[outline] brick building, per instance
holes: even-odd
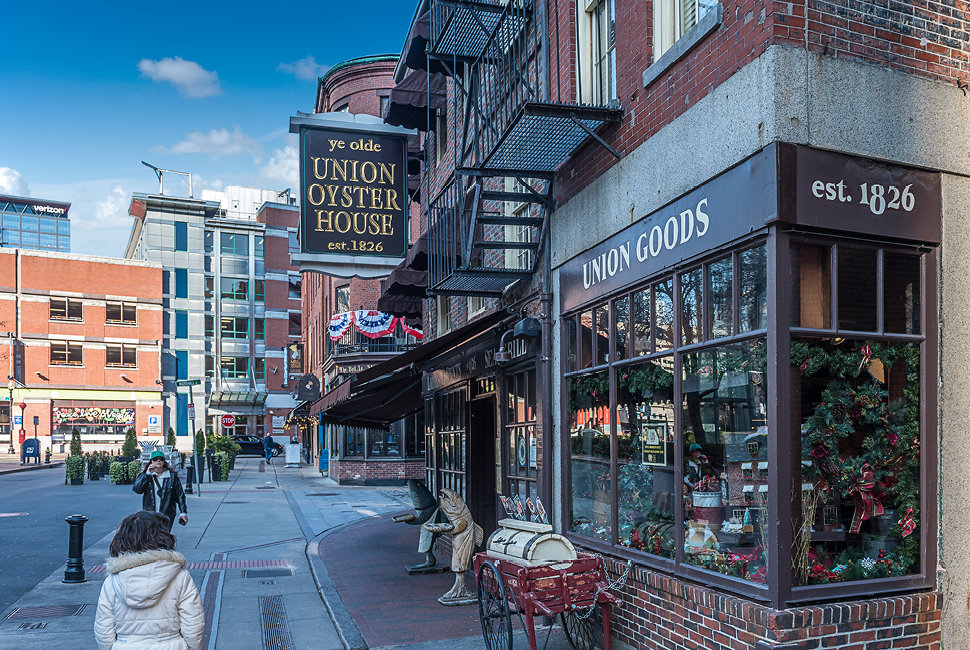
[[[969,646],[965,609],[970,589],[961,420],[970,392],[962,378],[969,285],[964,274],[968,207],[967,8],[961,4],[667,0],[661,2],[524,0],[481,2],[419,2],[395,78],[402,84],[411,71],[447,77],[447,103],[424,126],[428,169],[421,188],[421,227],[430,247],[424,344],[398,360],[423,373],[429,487],[455,487],[487,533],[504,514],[494,492],[541,498],[557,529],[579,548],[603,554],[612,578],[632,562],[610,620],[615,643],[635,648],[844,648]],[[540,338],[527,336],[530,315],[543,325]],[[406,371],[392,360],[370,374]]]
[[[165,428],[172,427],[180,437],[191,432],[188,403],[195,400],[195,429],[226,433],[219,420],[223,414],[236,416],[231,434],[261,436],[270,433],[284,442],[302,433],[289,419],[297,404],[292,395],[296,382],[303,374],[301,278],[289,258],[297,243],[298,212],[287,192],[230,186],[223,192],[204,191],[202,199],[134,194],[129,212],[134,220],[125,258],[150,261],[162,264],[163,333],[161,354]],[[194,389],[176,385],[177,380],[198,379],[202,383]]]
[[[6,372],[7,384],[0,397],[0,453],[20,453],[17,431],[23,426],[27,437],[38,437],[41,447],[55,450],[69,442],[73,428],[79,429],[84,451],[120,449],[128,429],[133,427],[140,439],[162,443],[162,430],[151,431],[151,418],[162,417],[160,366],[162,327],[162,267],[155,263],[48,252],[6,249],[0,251],[0,360]],[[23,416],[23,425],[11,425],[11,417]]]
[[[321,379],[324,390],[330,389],[348,377],[417,345],[418,340],[399,325],[390,335],[374,339],[351,327],[335,340],[327,333],[332,316],[353,312],[378,310],[377,302],[383,293],[388,269],[367,271],[355,267],[344,277],[313,272],[304,273],[303,312],[308,370]],[[319,425],[317,441],[310,454],[319,467],[340,483],[378,484],[399,483],[423,473],[423,446],[417,439],[417,423],[413,418],[407,422],[390,423],[389,430],[344,426],[332,422]],[[319,78],[314,113],[346,112],[352,114],[380,116],[386,108],[394,82],[392,74],[398,59],[397,55],[379,55],[353,59],[336,65]]]

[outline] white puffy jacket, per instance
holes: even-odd
[[[197,588],[189,573],[184,570],[185,558],[175,551],[153,550],[139,553],[124,554],[107,560],[107,576],[101,590],[94,629],[99,650],[201,650],[205,623],[203,604]]]

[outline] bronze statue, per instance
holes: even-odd
[[[440,508],[448,519],[450,523],[424,523],[424,529],[436,533],[453,535],[452,544],[453,551],[451,569],[456,575],[454,586],[437,601],[450,606],[477,603],[477,597],[465,589],[465,573],[469,567],[473,551],[483,542],[483,529],[473,521],[470,511],[461,497],[453,490],[443,487],[440,492]]]
[[[449,571],[449,566],[436,566],[436,559],[433,552],[434,543],[439,534],[428,530],[422,526],[426,523],[438,524],[447,522],[433,495],[421,481],[410,478],[407,483],[411,500],[417,514],[408,513],[392,517],[395,522],[421,526],[418,548],[418,552],[425,554],[425,563],[405,566],[408,575],[438,573]]]

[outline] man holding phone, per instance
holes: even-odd
[[[170,532],[175,520],[178,511],[178,522],[184,526],[188,522],[185,493],[178,475],[166,461],[164,452],[155,450],[151,455],[141,474],[137,478],[133,487],[134,492],[142,495],[142,506],[144,510],[156,511],[166,516],[169,521],[168,527]]]

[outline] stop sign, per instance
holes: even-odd
[[[223,427],[229,428],[235,425],[235,417],[230,414],[226,414],[221,417],[221,422]]]

